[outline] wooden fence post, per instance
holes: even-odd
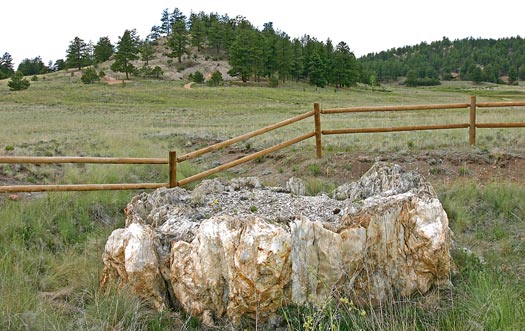
[[[316,147],[316,151],[317,157],[318,159],[322,158],[322,146],[321,133],[322,135],[321,128],[320,111],[320,107],[318,103],[314,103],[314,111],[315,129]]]
[[[171,188],[178,186],[177,184],[176,171],[176,166],[177,162],[176,151],[169,151],[169,180],[168,187]]]
[[[469,141],[470,145],[475,145],[476,141],[476,96],[471,96],[470,103],[470,116],[469,137]]]

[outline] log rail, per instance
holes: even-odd
[[[315,138],[317,159],[322,157],[322,135],[372,133],[429,130],[456,129],[469,129],[469,144],[476,145],[476,128],[525,128],[525,122],[519,122],[477,123],[477,108],[514,107],[525,107],[525,102],[477,102],[473,95],[468,103],[385,106],[374,106],[345,108],[323,109],[315,102],[313,110],[265,127],[177,157],[176,151],[169,151],[168,158],[126,158],[104,157],[42,157],[20,156],[0,156],[0,164],[24,163],[29,164],[57,164],[62,163],[85,164],[167,164],[169,168],[169,178],[167,183],[89,184],[39,185],[20,185],[0,186],[0,193],[19,192],[64,191],[126,190],[153,189],[164,187],[170,188],[185,185],[258,158],[308,139]],[[297,137],[216,167],[177,181],[177,164],[197,157],[298,122],[314,116],[314,131],[306,133]],[[322,115],[329,115],[347,113],[391,112],[408,111],[427,111],[448,110],[451,109],[469,109],[469,122],[437,125],[402,126],[395,127],[351,128],[322,130]]]

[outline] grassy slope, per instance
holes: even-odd
[[[232,87],[183,89],[181,82],[138,81],[124,85],[81,85],[77,78],[58,73],[32,84],[28,91],[7,92],[5,80],[0,82],[0,152],[21,155],[91,155],[165,157],[167,149],[192,150],[212,140],[231,137],[312,109],[313,102],[320,102],[323,108],[363,105],[406,104],[466,102],[470,93],[477,93],[481,100],[523,100],[525,96],[521,88],[498,87],[493,90],[472,90],[472,86],[449,85],[430,89],[405,89],[394,86],[388,87],[391,92],[374,92],[366,89],[332,90],[292,84],[277,89]],[[17,330],[55,330],[72,329],[87,330],[140,329],[191,328],[196,322],[176,312],[161,314],[151,312],[132,296],[125,293],[98,293],[102,249],[108,234],[123,222],[122,209],[134,192],[106,193],[54,193],[29,201],[4,201],[0,211],[0,329]],[[480,264],[477,258],[458,250],[456,257],[461,273],[453,279],[454,290],[434,290],[430,296],[395,302],[381,310],[368,310],[365,315],[343,302],[329,303],[321,307],[305,307],[287,311],[285,315],[289,328],[301,330],[310,319],[314,328],[338,325],[343,329],[358,326],[367,329],[399,330],[406,329],[488,329],[517,330],[525,328],[525,315],[522,256],[525,251],[523,236],[525,232],[524,187],[518,184],[497,183],[486,186],[463,182],[437,188],[447,211],[458,243],[484,256],[488,264]],[[422,149],[441,148],[468,150],[466,130],[436,133],[415,133],[375,136],[350,136],[328,138],[324,141],[335,150],[378,150],[393,151],[404,148],[411,142]],[[166,177],[165,169],[153,167],[90,166],[60,168],[33,167],[29,169],[34,181],[155,181]],[[488,130],[479,137],[483,148],[497,147],[523,154],[524,130]],[[313,125],[308,121],[251,143],[258,147],[311,130]],[[375,117],[342,118],[374,127],[386,120],[382,114]],[[409,124],[426,123],[442,117],[426,113],[411,114]],[[523,114],[512,110],[502,110],[508,120],[523,120]],[[322,119],[326,127],[347,126],[341,119]],[[466,121],[466,114],[452,112],[450,121]],[[16,176],[16,169],[4,166],[1,171]],[[397,114],[393,122],[403,123],[407,118]],[[58,169],[64,177],[52,178]],[[184,171],[193,172],[191,164]]]

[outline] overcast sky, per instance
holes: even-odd
[[[130,0],[101,0],[77,1],[51,0],[2,0],[0,24],[0,54],[7,52],[11,54],[16,65],[25,58],[42,57],[44,63],[64,58],[70,41],[77,36],[87,41],[97,42],[100,37],[108,36],[115,45],[125,29],[136,29],[141,39],[148,35],[152,26],[159,24],[162,10],[167,8],[171,11],[177,6],[187,17],[192,12],[215,12],[233,17],[241,14],[260,29],[265,22],[273,22],[274,28],[285,32],[293,38],[308,34],[322,42],[329,38],[336,44],[343,40],[357,56],[392,48],[439,40],[445,35],[452,40],[469,37],[498,38],[517,36],[525,37],[525,24],[523,18],[524,0],[441,0],[437,1],[413,0],[324,0],[320,1],[300,0],[269,0],[259,1],[237,0],[179,0],[175,1],[157,0],[140,1]]]

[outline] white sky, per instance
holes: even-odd
[[[24,58],[42,57],[44,63],[64,58],[69,43],[77,36],[87,41],[97,42],[100,37],[108,36],[115,45],[125,29],[136,28],[141,39],[148,35],[152,26],[159,24],[162,10],[168,8],[170,12],[177,6],[187,17],[192,12],[215,12],[233,17],[240,15],[245,16],[251,23],[260,28],[266,22],[273,21],[274,28],[285,32],[293,38],[307,34],[321,41],[331,38],[334,44],[344,40],[356,56],[402,46],[434,41],[446,36],[452,40],[469,37],[496,38],[518,36],[525,37],[525,24],[523,18],[524,0],[436,0],[432,1],[418,0],[325,0],[321,1],[299,0],[264,0],[260,1],[236,0],[179,0],[175,1],[159,0],[138,1],[132,0],[91,0],[82,2],[59,0],[2,0],[0,20],[0,55],[6,52],[12,54],[16,66]]]

